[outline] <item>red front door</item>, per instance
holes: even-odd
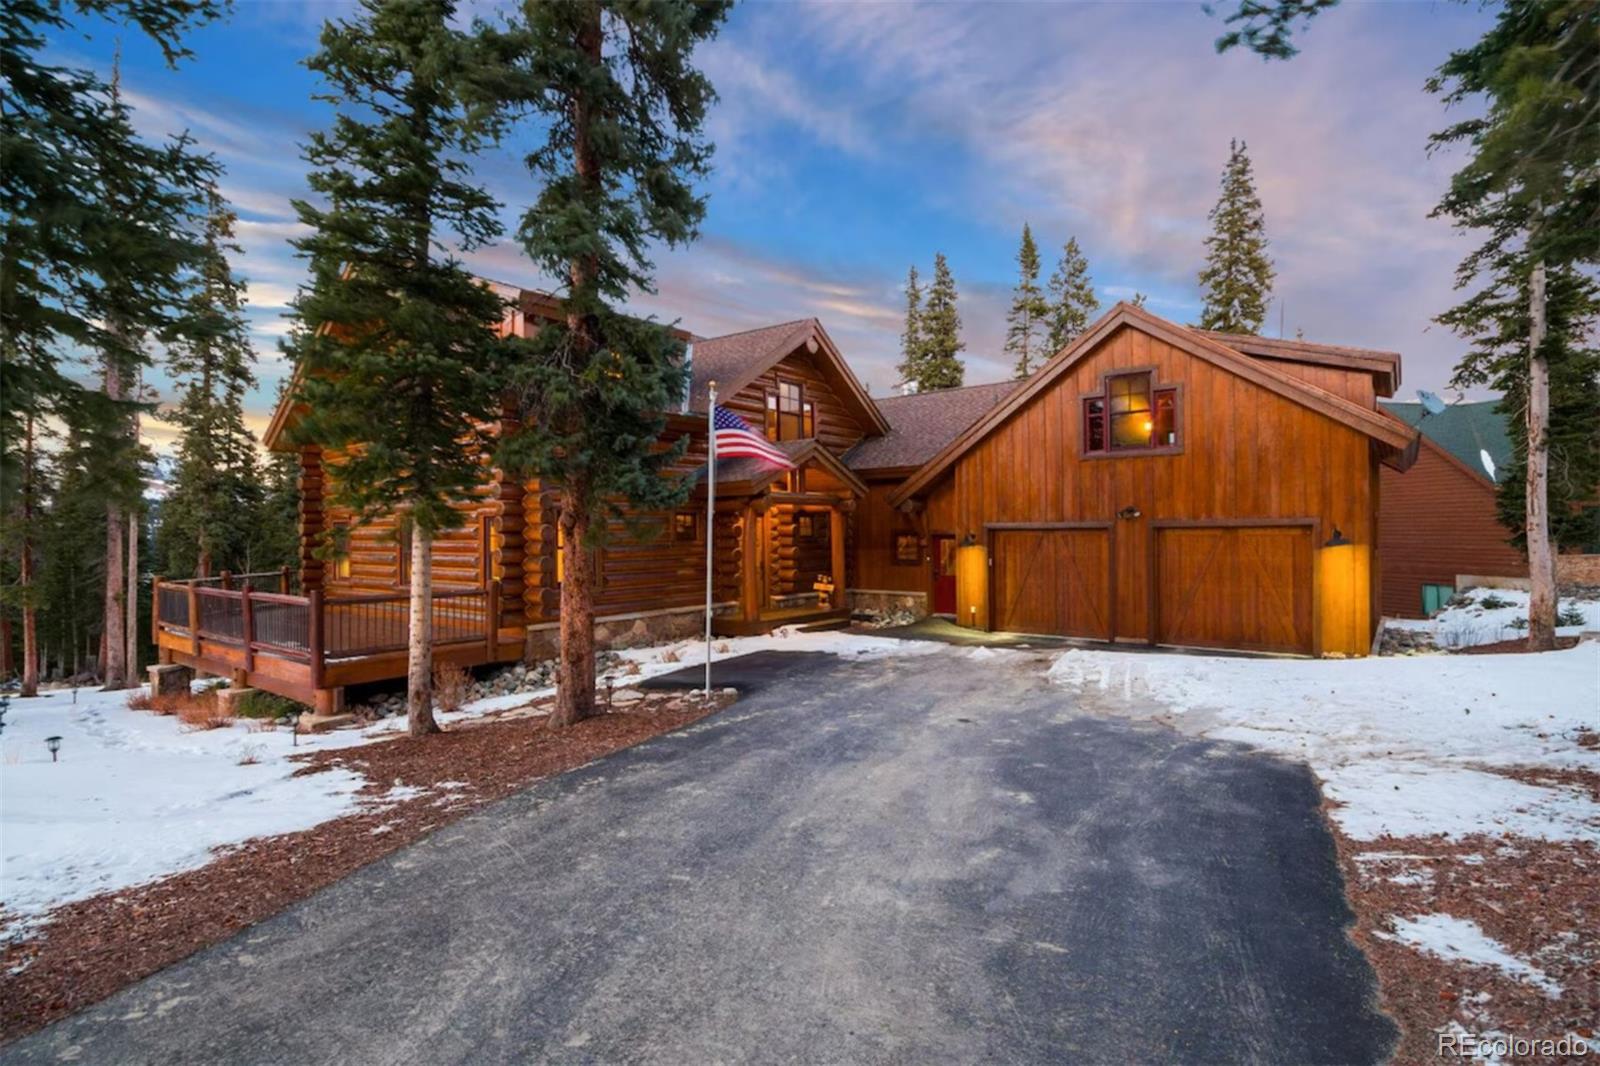
[[[933,613],[954,615],[956,609],[956,590],[955,567],[956,538],[949,534],[934,534],[931,539],[933,586]]]

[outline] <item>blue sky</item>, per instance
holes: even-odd
[[[1441,2],[1345,3],[1304,35],[1302,55],[1286,65],[1212,50],[1219,24],[1195,3],[744,3],[699,58],[722,96],[708,124],[718,152],[701,241],[657,256],[659,292],[634,304],[705,336],[815,314],[876,395],[893,387],[906,267],[929,271],[935,251],[946,253],[960,288],[968,382],[996,380],[1009,372],[1001,347],[1020,225],[1030,221],[1049,268],[1069,234],[1083,244],[1103,304],[1144,291],[1154,312],[1185,322],[1195,317],[1206,220],[1231,136],[1249,142],[1279,277],[1266,333],[1303,331],[1308,339],[1393,349],[1405,355],[1403,398],[1419,387],[1442,391],[1461,344],[1430,319],[1453,302],[1453,270],[1470,241],[1427,215],[1459,160],[1425,153],[1426,137],[1452,117],[1421,85],[1447,52],[1478,37],[1490,17],[1473,6]],[[297,229],[288,200],[306,193],[298,145],[331,115],[304,66],[324,18],[350,12],[346,4],[241,0],[230,19],[190,36],[194,57],[170,71],[147,42],[123,32],[123,81],[142,128],[153,135],[187,129],[228,168],[223,188],[241,215],[239,273],[248,278],[261,381],[249,413],[260,429],[285,366],[275,351],[285,305],[303,275],[286,242]],[[512,142],[482,162],[482,176],[513,220],[536,193]],[[116,27],[92,25],[53,41],[55,54],[109,70]],[[543,281],[509,241],[469,259],[485,275],[532,287]],[[152,440],[164,444],[171,431],[151,425]]]

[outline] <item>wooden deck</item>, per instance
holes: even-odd
[[[288,593],[288,575],[275,572],[229,578],[155,582],[152,625],[160,662],[180,664],[315,706],[319,713],[332,713],[342,706],[344,686],[401,677],[407,672],[409,595],[326,596],[317,588],[303,595]],[[498,626],[500,589],[497,583],[480,588],[435,590],[432,607],[434,660],[466,666],[517,660],[523,653],[523,631]],[[270,578],[275,591],[259,591],[252,581]]]

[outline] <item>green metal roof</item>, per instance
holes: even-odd
[[[1507,417],[1498,410],[1500,400],[1454,403],[1438,415],[1428,415],[1420,403],[1379,401],[1384,409],[1419,430],[1428,438],[1473,470],[1497,481],[1501,480],[1510,468],[1513,452]],[[1486,452],[1493,463],[1494,473],[1487,471],[1482,456]]]

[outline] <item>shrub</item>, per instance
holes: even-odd
[[[214,691],[208,690],[181,702],[175,711],[178,718],[189,730],[208,730],[232,726],[233,716],[221,710]]]
[[[1494,610],[1512,606],[1511,601],[1505,599],[1492,592],[1490,592],[1478,601],[1479,606],[1487,610]]]
[[[1529,620],[1525,617],[1518,617],[1513,619],[1509,624],[1510,627],[1519,631],[1526,630],[1529,626]]]
[[[1587,622],[1587,616],[1576,605],[1569,603],[1560,607],[1557,616],[1557,625],[1562,626],[1584,626]]]
[[[433,673],[433,691],[435,708],[443,712],[459,711],[469,698],[472,682],[471,675],[460,665],[450,662],[440,662],[435,665]]]
[[[271,693],[259,690],[254,690],[239,698],[234,705],[239,716],[254,719],[272,719],[310,712],[310,708],[299,702]]]
[[[140,688],[131,693],[127,700],[127,707],[132,710],[147,711],[154,710],[154,700],[148,689]]]

